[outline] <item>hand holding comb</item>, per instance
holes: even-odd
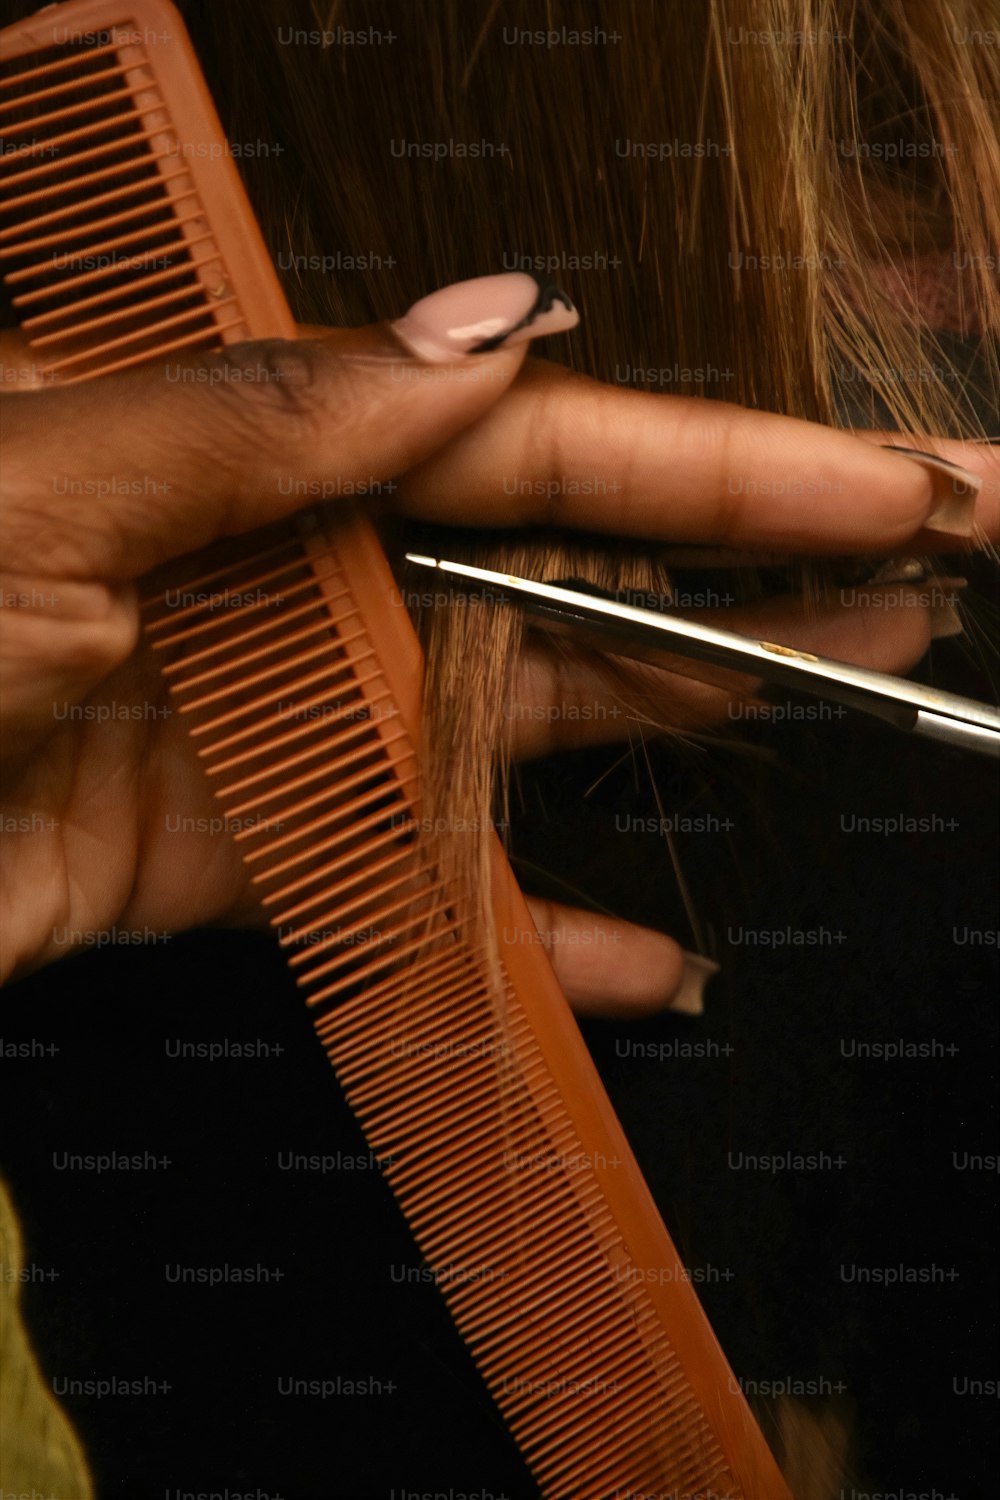
[[[182,561],[146,609],[147,630],[273,927],[279,929],[324,1046],[447,1299],[452,1313],[544,1495],[577,1500],[632,1494],[786,1498],[788,1493],[683,1271],[560,992],[499,846],[494,851],[495,930],[502,935],[501,1014],[488,957],[469,939],[462,913],[468,894],[448,887],[435,838],[419,828],[420,652],[403,610],[387,605],[393,581],[370,526],[345,506],[336,519],[311,517]],[[71,0],[5,32],[0,40],[6,283],[36,361],[53,380],[85,380],[174,353],[296,334],[178,15],[167,3],[113,4]],[[218,612],[208,602],[218,593],[250,602]],[[96,267],[73,271],[67,247]],[[374,927],[378,943],[356,944],[357,933]]]

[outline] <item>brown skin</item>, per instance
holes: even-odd
[[[612,390],[534,361],[518,376],[523,350],[478,358],[475,380],[392,381],[389,368],[402,357],[389,331],[381,327],[330,334],[264,350],[281,380],[171,383],[156,368],[70,387],[29,390],[31,362],[14,334],[0,339],[4,378],[2,466],[0,672],[5,727],[0,752],[3,881],[1,978],[28,971],[70,951],[53,934],[148,928],[163,933],[211,923],[252,924],[262,922],[234,845],[216,833],[171,833],[166,820],[218,817],[206,780],[140,635],[135,583],[147,570],[216,539],[278,519],[295,507],[277,489],[277,475],[402,478],[399,503],[408,513],[468,522],[471,502],[484,524],[547,519],[545,498],[515,516],[504,512],[503,472],[549,476],[585,433],[585,466],[603,462],[625,476],[615,514],[563,510],[560,522],[669,538],[695,535],[817,551],[894,550],[918,535],[934,498],[923,469],[857,438],[781,418],[695,403]],[[536,921],[558,935],[551,954],[570,999],[588,1013],[636,1012],[666,1004],[680,982],[681,951],[671,938],[619,923],[609,972],[593,966],[595,947],[572,942],[573,928],[596,925],[592,914],[535,907]],[[799,601],[786,599],[742,619],[742,628],[882,670],[904,671],[923,654],[930,635],[926,610],[834,609],[807,619]],[[529,756],[630,732],[620,717],[547,718],[548,705],[609,701],[600,678],[535,647],[525,657],[512,718],[515,755]],[[758,496],[752,515],[720,520],[726,462],[760,475],[821,471],[842,486],[825,512],[809,494],[798,504]],[[671,712],[688,728],[724,718],[733,688],[670,677]],[[942,443],[941,452],[983,475],[982,522],[995,534],[1000,457],[995,449]],[[191,362],[208,373],[261,359],[258,347]],[[156,492],[121,493],[125,480],[160,484]],[[660,453],[682,456],[659,472]]]

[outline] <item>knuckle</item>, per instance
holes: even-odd
[[[568,434],[578,430],[579,411],[573,403],[574,384],[566,380],[533,381],[527,392],[529,397],[524,412],[523,458],[531,478],[529,512],[523,519],[559,529],[567,523],[567,479],[572,463],[572,446]]]
[[[23,693],[37,695],[40,683],[57,682],[76,688],[97,681],[124,663],[136,647],[139,625],[134,596],[97,583],[82,583],[31,575],[1,575],[0,587],[17,605],[4,620],[4,687],[20,684]]]
[[[113,606],[109,598],[108,608],[103,617],[74,622],[65,632],[61,654],[63,665],[82,675],[100,678],[123,664],[137,645],[138,627],[135,616],[125,608]]]
[[[5,495],[0,530],[5,565],[14,573],[31,573],[41,565],[53,576],[71,576],[87,568],[91,548],[85,528],[73,524],[56,502],[56,497],[40,487],[26,484]]]
[[[202,355],[181,371],[180,377],[215,390],[221,407],[227,408],[239,431],[256,438],[273,430],[285,440],[299,441],[309,436],[330,411],[329,361],[319,340],[296,341],[273,339],[231,345],[220,352]]]
[[[709,420],[701,427],[692,429],[692,438],[699,467],[705,476],[707,493],[711,498],[711,532],[713,537],[723,539],[744,534],[749,489],[746,483],[747,455],[754,446],[754,414],[734,411],[713,411]]]
[[[541,467],[545,481],[545,523],[558,529],[579,527],[581,509],[580,494],[610,496],[605,506],[609,526],[627,516],[630,498],[637,488],[641,458],[646,446],[645,429],[654,422],[652,407],[642,410],[634,400],[627,405],[616,392],[584,377],[573,376],[548,388],[539,429],[547,435]],[[591,462],[583,462],[582,454],[591,455]],[[591,501],[583,501],[585,510]]]
[[[319,386],[315,345],[309,342],[272,339],[230,346],[216,356],[227,383],[243,390],[250,400],[259,400],[261,404],[297,415],[308,415],[314,410]]]

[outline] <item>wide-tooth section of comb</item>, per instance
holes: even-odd
[[[66,43],[30,53],[0,67],[0,262],[18,317],[44,374],[65,383],[138,364],[164,353],[217,347],[220,337],[247,338],[248,330],[142,40],[116,41],[141,36],[139,28],[111,26],[97,32],[89,43]]]
[[[494,900],[504,968],[498,996],[489,960],[467,933],[468,896],[445,882],[436,834],[421,825],[416,744],[420,720],[420,653],[372,529],[344,505],[335,520],[308,516],[174,564],[146,591],[146,632],[254,883],[335,1067],[456,1319],[547,1500],[638,1500],[638,1496],[790,1500],[661,1222],[559,990],[498,844],[495,848]],[[0,35],[0,124],[6,196],[0,264],[41,371],[67,383],[187,349],[215,349],[242,338],[289,337],[295,332],[178,15],[164,0],[138,0],[125,11],[104,0],[73,0]]]

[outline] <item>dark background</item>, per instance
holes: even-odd
[[[685,1264],[706,1274],[699,1293],[738,1376],[745,1381],[814,1380],[855,1402],[870,1489],[972,1497],[993,1495],[998,1450],[993,1402],[953,1392],[953,1380],[996,1378],[996,1177],[953,1168],[952,1152],[995,1153],[997,948],[955,945],[952,928],[995,930],[996,777],[991,763],[850,717],[817,725],[744,730],[747,749],[682,755],[659,748],[652,761],[667,813],[732,819],[734,829],[677,839],[697,907],[722,965],[702,1018],[588,1024],[584,1032]],[[365,1147],[271,939],[256,934],[206,933],[68,959],[10,988],[3,997],[3,1038],[54,1041],[58,1054],[3,1062],[4,1166],[26,1229],[29,1260],[59,1276],[25,1286],[25,1309],[50,1378],[153,1377],[171,1390],[140,1398],[65,1398],[97,1473],[99,1495],[151,1499],[176,1490],[252,1491],[288,1499],[401,1500],[405,1491],[477,1491],[518,1500],[534,1493],[433,1285],[400,1279],[420,1262],[378,1170],[279,1171],[278,1153],[365,1155]],[[646,774],[628,759],[584,796],[618,752],[599,751],[522,771],[514,844],[523,884],[569,900],[582,898],[689,939],[662,840],[616,830],[616,819],[655,815]],[[53,1152],[148,1151],[171,1158],[169,1168],[135,1173],[55,1170]],[[167,1058],[166,1041],[227,1039],[281,1044],[280,1056],[211,1062]],[[167,1264],[280,1268],[282,1280],[211,1288],[167,1283]],[[891,837],[840,832],[841,814],[954,817],[956,830]],[[841,1281],[841,1264],[955,1268],[956,1279],[932,1285],[862,1286]],[[729,1152],[843,1154],[843,1169],[771,1174],[730,1169]],[[937,1042],[959,1050],[929,1059],[863,1060],[841,1056],[841,1040]],[[823,928],[848,935],[844,943],[769,951],[740,942],[741,929]],[[380,1395],[282,1398],[279,1377],[381,1380]],[[626,1041],[713,1040],[734,1050],[695,1060],[627,1056]],[[952,641],[934,649],[935,676],[985,694],[990,685]]]
[[[997,946],[956,945],[952,929],[996,932],[997,775],[990,763],[850,717],[807,726],[733,726],[745,748],[650,752],[666,813],[733,820],[732,830],[677,838],[686,876],[722,972],[711,984],[704,1018],[587,1024],[586,1038],[685,1265],[706,1275],[699,1293],[737,1375],[746,1382],[812,1381],[854,1402],[867,1489],[966,1500],[995,1496],[999,1454],[994,1401],[953,1393],[953,1382],[996,1379],[996,1176],[954,1169],[952,1153],[996,1154]],[[153,1379],[171,1389],[137,1398],[63,1398],[88,1450],[102,1500],[175,1500],[175,1491],[259,1492],[260,1500],[403,1500],[404,1492],[480,1492],[483,1500],[528,1500],[533,1487],[432,1284],[399,1279],[421,1265],[391,1195],[376,1170],[280,1171],[279,1152],[365,1158],[365,1147],[273,942],[265,935],[212,932],[70,958],[8,988],[0,1000],[0,1038],[57,1047],[53,1055],[0,1059],[1,1164],[25,1227],[28,1262],[43,1275],[24,1286],[24,1306],[47,1379]],[[658,815],[643,763],[599,751],[523,770],[513,833],[516,868],[526,889],[607,909],[691,940],[664,845],[657,835],[619,832],[618,819]],[[922,675],[952,689],[995,701],[996,687],[967,645],[939,643]],[[729,1153],[843,1155],[843,1169],[773,1174],[731,1170]],[[165,1266],[264,1266],[282,1279],[212,1288],[168,1283]],[[956,829],[888,837],[841,833],[841,815],[954,818]],[[62,1153],[150,1152],[171,1164],[145,1173],[57,1171]],[[840,1266],[941,1267],[955,1279],[924,1286],[846,1285]],[[261,1040],[280,1055],[210,1062],[168,1058],[167,1043]],[[280,1397],[278,1379],[332,1379],[381,1381],[381,1394],[327,1399]],[[739,942],[741,931],[820,929],[847,934],[844,943],[774,950]],[[841,1043],[903,1041],[958,1049],[929,1059],[845,1059]],[[628,1056],[628,1043],[714,1042],[733,1051],[697,1059]],[[996,575],[966,563],[983,614]],[[3,20],[36,7],[11,0]]]

